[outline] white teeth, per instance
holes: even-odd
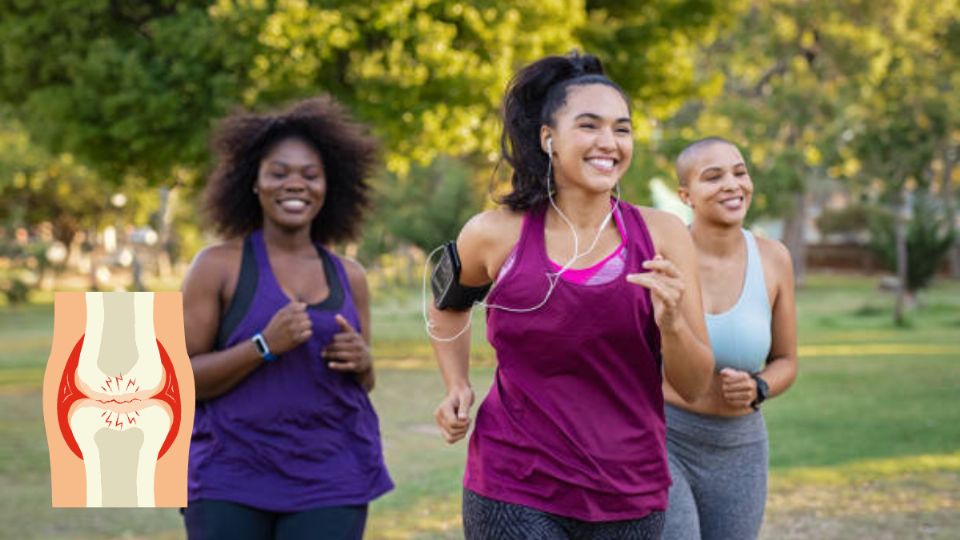
[[[737,198],[728,199],[721,201],[722,205],[728,208],[735,209],[740,208],[744,200],[743,197],[735,197]]]
[[[283,208],[289,210],[301,210],[306,207],[306,203],[301,200],[286,200],[279,203]]]
[[[587,161],[597,167],[602,169],[611,170],[613,169],[615,163],[613,159],[599,158],[592,158]]]

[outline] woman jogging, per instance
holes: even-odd
[[[503,157],[513,168],[512,191],[503,198],[501,207],[472,217],[458,236],[452,281],[437,277],[442,295],[430,313],[430,330],[447,392],[435,415],[445,440],[452,443],[467,435],[474,396],[469,379],[469,306],[493,283],[486,301],[488,338],[496,351],[498,363],[494,384],[478,411],[468,451],[463,498],[463,526],[467,539],[659,538],[670,480],[666,461],[661,372],[687,398],[696,399],[708,384],[713,366],[702,315],[695,255],[689,235],[678,218],[649,208],[637,208],[611,196],[632,159],[633,143],[629,104],[622,90],[604,74],[599,61],[591,55],[546,56],[516,73],[504,100]]]

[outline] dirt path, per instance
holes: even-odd
[[[873,472],[873,479],[866,469],[855,474],[826,475],[817,482],[809,474],[786,475],[772,480],[764,527],[761,536],[763,540],[821,539],[861,539],[880,540],[921,539],[960,539],[960,472],[947,466],[946,470],[917,470],[906,472]]]

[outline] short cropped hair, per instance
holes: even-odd
[[[737,147],[734,143],[724,138],[716,136],[710,136],[695,141],[686,146],[680,153],[676,159],[675,164],[676,175],[681,186],[686,186],[688,183],[687,177],[691,171],[692,162],[694,157],[699,150],[718,143],[731,145]]]

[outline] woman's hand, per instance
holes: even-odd
[[[751,375],[747,372],[730,368],[724,368],[719,373],[721,377],[721,389],[724,400],[731,406],[741,408],[748,408],[757,399],[757,389],[756,382]]]
[[[629,274],[626,278],[629,282],[642,286],[650,290],[655,320],[660,329],[670,331],[676,330],[683,320],[681,306],[685,288],[683,277],[678,268],[670,261],[657,254],[654,258],[643,262],[642,266],[650,272]]]
[[[328,360],[328,366],[331,370],[361,374],[368,372],[372,367],[372,356],[365,340],[361,334],[356,331],[342,315],[336,314],[335,319],[340,329],[333,337],[332,341],[323,351],[323,357]]]
[[[470,411],[474,401],[474,393],[471,387],[467,385],[451,389],[435,411],[435,418],[443,437],[448,443],[452,444],[460,440],[467,434],[471,422]]]
[[[279,355],[296,347],[309,339],[312,335],[312,323],[306,310],[308,305],[304,302],[292,301],[276,312],[262,333],[271,353]]]

